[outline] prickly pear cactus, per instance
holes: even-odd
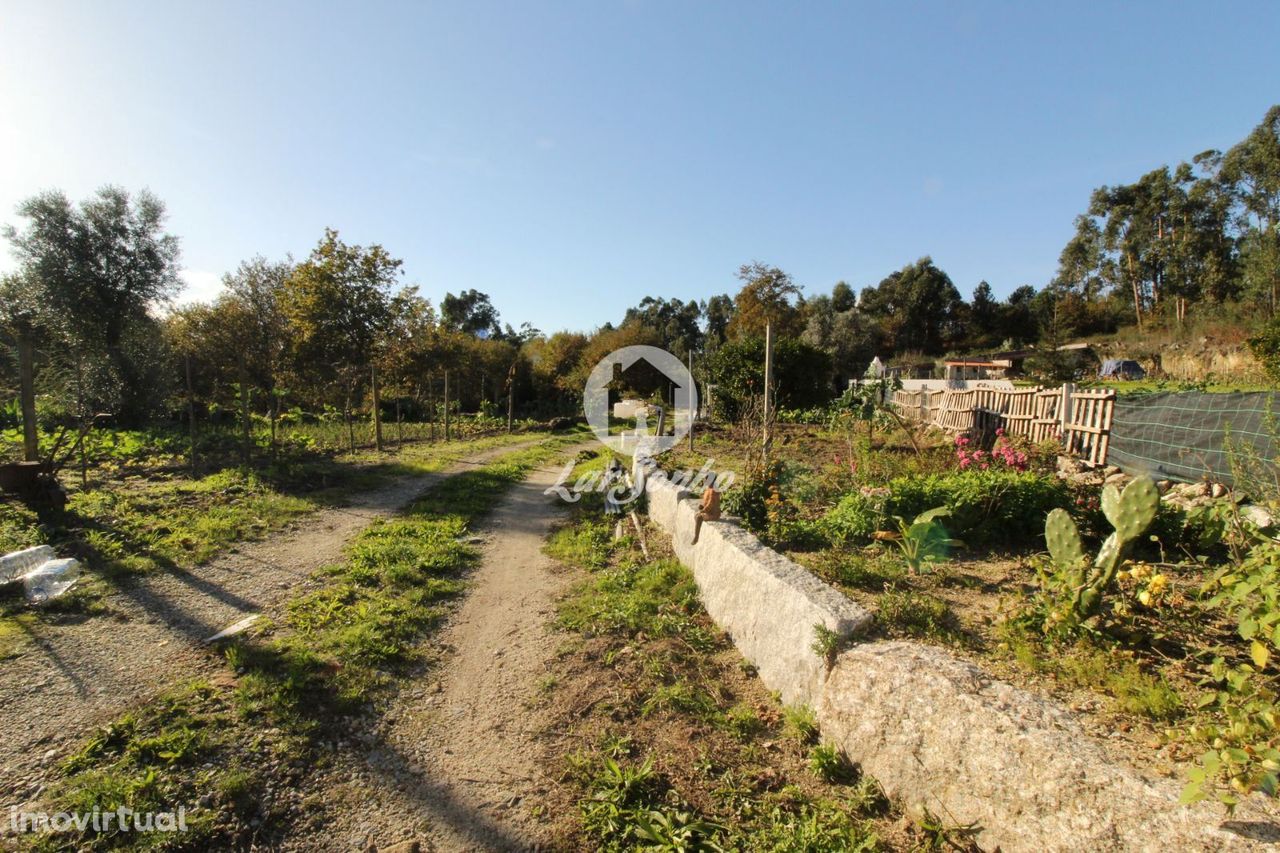
[[[1076,526],[1070,515],[1061,508],[1052,510],[1046,519],[1045,532],[1046,543],[1053,561],[1062,568],[1080,569],[1086,561],[1086,557],[1081,539]]]
[[[1111,484],[1103,488],[1101,506],[1104,514],[1116,530],[1103,543],[1088,572],[1075,575],[1070,608],[1075,619],[1084,619],[1094,614],[1101,603],[1102,595],[1111,584],[1132,546],[1152,524],[1159,509],[1160,499],[1158,489],[1150,479],[1140,477],[1130,482],[1122,493]],[[1083,567],[1087,559],[1075,524],[1065,511],[1056,508],[1046,519],[1046,542],[1054,563],[1063,569],[1077,570]]]
[[[1121,494],[1112,486],[1108,486],[1104,491],[1102,506],[1105,515],[1114,527],[1120,540],[1125,541],[1136,540],[1153,522],[1159,507],[1159,493],[1154,483],[1145,477],[1132,480]],[[1106,497],[1109,489],[1112,496],[1110,500]]]

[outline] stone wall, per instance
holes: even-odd
[[[867,611],[796,564],[761,544],[754,536],[730,522],[706,522],[697,545],[691,544],[697,503],[687,491],[677,488],[660,475],[649,476],[646,491],[650,518],[671,535],[675,555],[692,571],[709,615],[728,633],[743,656],[755,666],[767,687],[780,692],[785,703],[815,704],[826,672],[826,662],[813,648],[819,624],[846,639],[869,626],[872,618]],[[632,476],[644,476],[637,468]]]
[[[948,825],[975,825],[978,845],[987,850],[1244,850],[1270,848],[1280,837],[1274,805],[1255,797],[1229,818],[1218,805],[1178,806],[1179,779],[1148,779],[1129,766],[1114,762],[1065,709],[994,678],[940,648],[904,641],[856,641],[872,620],[867,611],[729,521],[705,523],[698,545],[691,544],[696,500],[660,475],[649,476],[646,491],[650,518],[671,536],[676,555],[692,571],[707,609],[768,686],[789,703],[813,706],[824,736],[881,783],[888,794],[911,814],[928,812]],[[816,623],[839,633],[848,645],[831,666],[813,649]]]

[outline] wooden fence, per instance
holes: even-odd
[[[1060,439],[1065,452],[1079,456],[1090,465],[1099,466],[1106,463],[1116,393],[1111,390],[1077,390],[1069,383],[1059,388],[1030,388],[1006,389],[990,388],[896,391],[892,401],[899,414],[919,422],[930,424],[952,433],[992,433],[1000,427],[1009,435],[1023,436],[1036,443]]]

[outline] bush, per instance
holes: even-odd
[[[818,525],[820,531],[834,546],[861,545],[870,542],[874,533],[882,527],[884,498],[865,495],[859,490],[846,495],[822,517]]]
[[[951,534],[971,544],[1004,545],[1024,545],[1042,542],[1045,516],[1054,508],[1070,508],[1071,496],[1065,483],[1053,476],[1006,470],[967,470],[949,474],[895,479],[889,484],[890,496],[885,500],[884,513],[910,518],[935,507],[944,506],[950,511],[947,527]]]

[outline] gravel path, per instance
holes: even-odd
[[[220,665],[201,641],[252,613],[271,615],[285,602],[309,588],[312,572],[341,558],[344,546],[371,521],[393,514],[438,480],[533,443],[527,442],[474,454],[438,472],[398,479],[383,488],[355,495],[348,506],[321,510],[263,541],[246,544],[190,571],[177,571],[141,577],[112,592],[107,602],[112,614],[49,627],[34,635],[22,655],[0,664],[0,804],[11,805],[33,797],[44,779],[44,768],[77,744],[87,731],[172,683],[204,672],[215,673]]]
[[[371,731],[355,733],[354,740],[369,743],[365,750],[343,751],[333,766],[314,775],[307,787],[324,795],[326,818],[312,834],[287,840],[285,848],[301,850],[410,850],[414,844],[440,851],[535,849],[545,842],[540,824],[529,809],[550,784],[538,768],[543,745],[536,738],[548,711],[538,700],[539,683],[552,672],[559,639],[551,625],[557,599],[574,577],[541,552],[543,543],[564,505],[542,493],[560,471],[548,464],[513,489],[478,531],[484,539],[481,562],[470,577],[467,596],[433,644],[444,649],[441,661],[419,678],[404,683],[396,700]]]

